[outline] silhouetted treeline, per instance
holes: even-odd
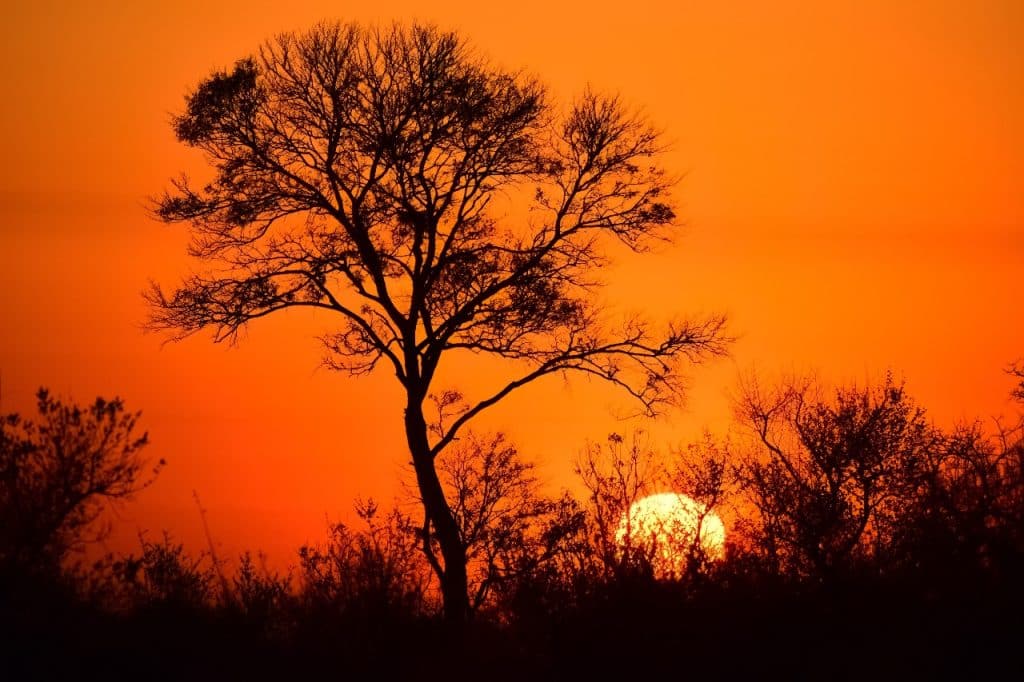
[[[14,534],[4,526],[3,640],[11,678],[291,679],[307,676],[443,679],[604,678],[612,674],[821,679],[974,677],[1013,663],[1022,628],[1024,548],[1024,419],[939,430],[899,384],[888,378],[878,385],[827,390],[811,381],[745,382],[736,401],[737,428],[727,437],[706,439],[674,453],[660,454],[639,433],[586,446],[577,461],[585,498],[546,496],[531,465],[503,435],[475,436],[461,440],[439,468],[466,546],[474,617],[463,629],[444,623],[432,560],[437,540],[402,504],[386,511],[371,501],[357,503],[358,525],[332,524],[322,544],[300,548],[294,566],[284,574],[268,569],[260,555],[245,554],[228,567],[203,553],[193,554],[167,536],[141,535],[138,551],[83,566],[72,551],[87,515],[68,513],[62,532]],[[128,435],[135,423],[118,422],[121,407],[62,413],[45,393],[41,396],[43,430],[8,417],[2,431],[3,519],[20,519],[17,510],[52,507],[53,433],[102,431]],[[709,552],[693,531],[672,548],[684,560],[659,567],[656,547],[615,537],[621,516],[635,500],[662,490],[678,490],[725,519],[729,534],[723,553]],[[70,481],[86,470],[66,465],[62,475]]]

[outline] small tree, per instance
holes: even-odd
[[[870,553],[914,500],[911,476],[932,449],[941,446],[940,436],[925,420],[923,410],[914,405],[902,388],[888,377],[882,385],[872,388],[840,388],[830,398],[822,397],[812,381],[793,381],[766,392],[754,381],[745,385],[737,404],[737,416],[755,437],[755,446],[739,470],[740,481],[760,517],[760,548],[774,566],[827,581]]]
[[[702,442],[693,444],[667,458],[650,449],[643,432],[634,432],[628,444],[622,436],[610,433],[606,444],[589,444],[576,462],[576,472],[589,494],[588,520],[592,549],[602,562],[606,577],[619,578],[639,574],[659,578],[691,581],[706,572],[713,561],[724,557],[723,526],[718,513],[731,487],[725,449],[719,447],[707,433]]]
[[[439,471],[466,549],[470,583],[471,609],[475,612],[485,605],[508,599],[517,587],[536,580],[552,565],[560,564],[571,545],[582,533],[582,514],[567,497],[552,499],[543,495],[532,463],[524,460],[514,445],[501,433],[484,436],[470,433],[468,437],[451,447],[439,461]],[[434,549],[436,538],[428,537],[424,549],[436,573],[441,571]]]
[[[99,398],[87,408],[65,404],[42,389],[37,394],[38,422],[13,414],[0,418],[0,567],[4,573],[11,571],[56,571],[68,551],[88,540],[85,534],[90,529],[101,532],[94,524],[107,504],[129,498],[152,481],[140,452],[147,443],[147,435],[135,433],[139,413],[127,413],[120,398],[109,401]],[[154,476],[163,464],[162,459],[153,471]]]
[[[610,325],[595,302],[596,270],[607,262],[609,241],[640,251],[670,234],[675,216],[667,195],[672,182],[653,160],[662,149],[656,131],[616,99],[586,92],[564,113],[549,105],[542,84],[522,74],[500,70],[474,54],[459,36],[419,25],[371,31],[354,25],[322,24],[303,34],[283,34],[226,72],[215,72],[188,96],[186,111],[173,122],[178,139],[205,152],[216,173],[212,181],[198,189],[182,179],[157,204],[160,219],[192,223],[192,255],[219,265],[221,269],[193,276],[168,295],[156,284],[148,294],[153,307],[152,326],[181,337],[209,327],[217,341],[232,339],[251,321],[290,307],[331,312],[339,327],[324,337],[327,366],[355,375],[366,374],[383,361],[406,391],[404,429],[425,511],[440,546],[445,613],[456,621],[468,615],[466,550],[434,461],[473,418],[522,387],[548,375],[575,371],[620,387],[652,413],[679,394],[678,361],[723,352],[721,317],[675,323],[661,333],[637,318]],[[517,360],[518,374],[460,408],[441,433],[431,436],[423,410],[442,364],[461,351]]]
[[[1021,424],[1006,427],[998,422],[995,434],[987,434],[980,423],[959,426],[949,433],[918,462],[911,475],[913,497],[906,502],[905,512],[893,527],[893,562],[897,568],[927,568],[931,578],[949,578],[951,573],[987,573],[1006,577],[1018,575],[1024,544],[1024,429]],[[951,582],[964,577],[954,575]]]
[[[718,443],[706,432],[702,441],[689,444],[687,448],[675,455],[673,464],[668,473],[668,482],[671,490],[683,492],[695,501],[697,512],[694,527],[689,534],[690,541],[685,549],[686,557],[686,576],[690,579],[706,574],[715,557],[709,551],[706,540],[707,532],[719,516],[727,498],[731,496],[735,482],[730,465],[731,458],[728,443]],[[715,553],[724,553],[726,547],[715,547]]]
[[[634,432],[629,445],[620,434],[610,433],[605,444],[588,444],[576,462],[575,471],[589,494],[589,517],[591,541],[607,572],[616,577],[637,567],[648,571],[657,548],[637,542],[636,529],[632,528],[633,515],[628,513],[632,505],[650,493],[664,473],[654,451],[650,448],[641,432]]]

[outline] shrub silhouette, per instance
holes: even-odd
[[[314,609],[330,609],[343,616],[361,620],[407,619],[427,612],[429,571],[420,553],[415,527],[409,518],[396,509],[381,517],[378,506],[373,500],[356,503],[357,514],[367,528],[360,533],[340,523],[330,525],[328,542],[323,547],[305,546],[299,552],[300,601]]]
[[[503,436],[466,437],[439,462],[470,548],[471,580],[489,583],[472,622],[464,628],[446,627],[434,575],[422,550],[423,526],[397,510],[384,511],[371,501],[357,503],[359,525],[331,525],[325,544],[302,548],[293,571],[273,574],[247,553],[226,574],[231,593],[225,595],[210,555],[192,555],[165,534],[152,542],[142,535],[141,553],[99,561],[91,570],[64,573],[75,589],[51,590],[2,613],[0,637],[12,679],[145,676],[160,679],[273,679],[335,675],[447,679],[549,679],[679,673],[726,678],[761,676],[848,679],[992,674],[1009,660],[1023,632],[1024,591],[1018,581],[1024,558],[1021,423],[988,431],[975,423],[944,432],[929,424],[902,387],[887,381],[877,386],[801,393],[802,404],[773,410],[769,442],[783,450],[797,473],[777,488],[752,491],[779,507],[782,493],[803,485],[802,492],[789,498],[792,529],[808,519],[804,535],[783,536],[762,507],[747,507],[749,467],[770,465],[774,452],[744,450],[742,442],[705,439],[664,459],[640,439],[613,438],[584,452],[579,463],[592,488],[589,500],[545,497],[530,467]],[[609,539],[629,498],[670,486],[729,514],[732,541],[724,558],[660,577],[651,570],[647,550],[617,554]],[[783,544],[818,536],[822,549],[858,530],[864,482],[873,480],[868,519],[851,550],[831,555],[824,571],[804,546]],[[854,499],[824,505],[830,479]],[[815,504],[844,513],[834,525],[820,524]]]
[[[956,428],[912,472],[914,487],[909,497],[901,501],[904,512],[893,529],[893,564],[905,570],[915,569],[936,582],[966,580],[973,583],[982,577],[999,573],[1002,581],[1020,572],[1020,551],[1024,546],[1024,433],[1021,425],[999,429],[995,435],[987,435],[977,423]]]
[[[115,577],[124,584],[129,605],[134,608],[190,609],[200,610],[215,603],[218,593],[215,588],[217,577],[214,568],[206,555],[190,556],[181,543],[174,543],[170,535],[165,532],[159,541],[151,541],[140,535],[142,550],[140,556],[130,555],[114,564]]]
[[[95,525],[106,506],[127,499],[150,483],[162,465],[162,459],[151,473],[140,455],[148,436],[135,433],[139,413],[127,413],[121,399],[107,400],[100,398],[86,407],[62,403],[43,388],[37,394],[37,419],[33,421],[14,413],[0,418],[0,522],[0,584],[4,584],[15,575],[27,573],[57,575],[68,552],[103,534],[104,528]]]
[[[828,582],[870,560],[912,503],[911,472],[941,444],[941,435],[925,421],[923,410],[916,406],[901,387],[888,378],[878,387],[837,389],[831,397],[825,398],[811,381],[793,381],[765,391],[754,380],[746,384],[737,403],[737,416],[754,436],[754,447],[739,469],[741,483],[759,517],[756,525],[758,551],[779,570]]]

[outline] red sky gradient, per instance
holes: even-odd
[[[794,2],[469,3],[437,3],[253,2],[167,2],[155,10],[133,2],[41,3],[6,10],[0,31],[3,164],[0,168],[0,412],[30,411],[38,385],[80,402],[117,394],[142,411],[152,457],[170,461],[157,483],[120,511],[112,548],[129,550],[137,528],[164,529],[196,548],[204,539],[192,492],[198,490],[223,554],[263,547],[280,563],[301,543],[323,539],[325,518],[349,518],[354,496],[399,496],[404,462],[399,391],[387,372],[356,381],[318,368],[317,317],[295,313],[256,324],[238,349],[215,345],[202,336],[169,346],[139,330],[146,313],[140,294],[149,277],[170,285],[193,266],[185,256],[186,228],[162,226],[145,215],[146,200],[182,170],[202,176],[203,159],[175,142],[168,122],[187,91],[213,69],[227,67],[277,31],[302,29],[323,18],[375,22],[417,18],[461,31],[498,64],[533,72],[547,81],[556,97],[569,98],[589,83],[643,107],[673,143],[665,164],[685,176],[678,193],[685,230],[677,245],[653,256],[623,261],[609,275],[608,298],[624,309],[664,318],[675,312],[727,311],[737,341],[731,357],[694,373],[689,404],[650,427],[657,441],[671,446],[729,425],[728,397],[739,371],[816,371],[830,381],[875,379],[891,367],[939,424],[1006,412],[1010,381],[1001,370],[1024,353],[1024,278],[1024,4],[1018,0]],[[481,424],[504,429],[538,462],[551,487],[572,486],[571,459],[585,441],[630,428],[611,415],[622,399],[585,381],[539,383],[495,410]],[[451,377],[470,394],[497,368],[463,365]]]

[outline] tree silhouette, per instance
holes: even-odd
[[[177,139],[204,152],[215,171],[214,180],[197,189],[183,177],[157,203],[159,218],[192,223],[191,253],[220,267],[188,278],[173,292],[151,287],[152,327],[182,337],[208,327],[217,341],[232,340],[248,322],[288,308],[310,308],[335,313],[338,329],[323,338],[328,366],[357,376],[372,371],[382,360],[400,382],[406,394],[404,428],[426,514],[440,545],[445,611],[459,621],[468,613],[466,549],[435,469],[435,459],[473,418],[521,387],[553,373],[578,372],[622,388],[648,412],[655,412],[678,395],[680,362],[723,352],[722,317],[681,321],[660,332],[636,317],[612,325],[596,303],[597,274],[615,241],[637,252],[670,235],[675,216],[667,195],[673,181],[652,160],[662,150],[656,131],[616,99],[586,92],[564,113],[549,104],[542,84],[526,75],[499,70],[474,54],[459,36],[421,25],[368,31],[355,25],[322,24],[305,33],[281,35],[226,72],[214,72],[189,95],[185,112],[173,121]],[[429,431],[423,409],[443,360],[461,351],[517,360],[518,374],[474,400],[448,404],[450,419],[437,434]]]
[[[41,388],[37,395],[38,421],[27,420],[15,413],[0,418],[0,532],[0,573],[7,575],[29,571],[55,572],[68,551],[85,541],[84,533],[97,520],[106,504],[129,497],[150,483],[140,451],[147,443],[147,435],[134,433],[139,413],[126,413],[120,398],[109,401],[99,398],[87,407],[66,405]],[[153,474],[164,464],[161,459]]]
[[[760,517],[760,548],[776,570],[787,569],[828,583],[860,560],[875,553],[873,542],[885,537],[913,501],[913,475],[933,450],[942,446],[941,435],[926,423],[923,412],[889,376],[879,387],[837,389],[831,398],[822,396],[814,382],[808,380],[785,382],[771,390],[763,390],[755,380],[745,384],[737,404],[737,418],[755,437],[756,446],[738,471],[740,479]]]
[[[484,606],[515,598],[515,592],[526,583],[536,583],[539,575],[546,575],[550,567],[558,564],[571,549],[574,542],[582,541],[583,513],[569,496],[553,499],[542,495],[533,464],[523,459],[514,445],[501,432],[484,436],[469,432],[467,437],[454,444],[439,461],[439,472],[466,549],[469,574],[471,610],[476,613]],[[433,538],[426,537],[425,552],[433,567],[438,570]]]
[[[960,577],[984,573],[1017,575],[1024,523],[1024,454],[1020,426],[1000,427],[994,436],[986,434],[979,423],[959,426],[919,458],[910,474],[913,487],[903,501],[904,512],[891,530],[891,562],[897,568],[926,566],[931,576],[952,582]]]
[[[605,444],[593,443],[588,445],[575,461],[575,471],[588,493],[590,534],[593,547],[603,565],[606,577],[621,577],[637,570],[651,571],[653,557],[659,548],[640,542],[633,524],[633,515],[627,513],[633,504],[650,493],[661,473],[655,452],[651,449],[642,432],[634,432],[628,445],[622,435],[610,433]],[[625,519],[625,531],[619,534],[620,524]]]
[[[727,464],[727,450],[714,442],[708,433],[704,439],[666,457],[652,449],[644,433],[637,431],[628,440],[618,434],[610,434],[604,444],[590,443],[576,460],[575,470],[588,494],[588,528],[592,554],[600,561],[605,579],[618,580],[640,577],[691,581],[705,575],[714,560],[722,558],[724,548],[717,544],[714,528],[719,521],[717,517],[732,484]]]
[[[705,433],[702,440],[688,445],[686,449],[675,454],[673,464],[668,473],[669,489],[685,493],[697,503],[694,527],[687,534],[690,541],[685,549],[686,575],[690,580],[706,575],[712,565],[713,556],[709,551],[706,540],[707,529],[711,524],[711,514],[719,516],[727,498],[734,493],[735,478],[729,466],[731,457],[728,442],[717,443],[709,433]],[[715,549],[724,555],[725,547]]]

